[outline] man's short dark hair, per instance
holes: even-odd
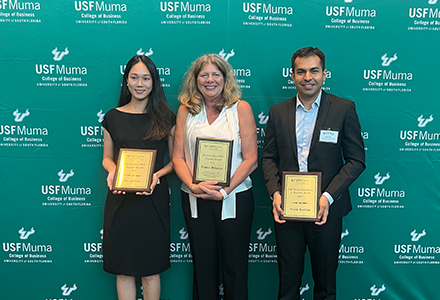
[[[316,55],[320,58],[320,63],[323,71],[324,69],[325,71],[325,55],[320,49],[311,47],[305,47],[296,51],[293,55],[291,59],[292,72],[293,70],[294,72],[294,62],[297,57],[304,58],[305,56],[305,58]]]

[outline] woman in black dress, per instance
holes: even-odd
[[[127,63],[123,78],[118,106],[107,112],[102,123],[104,130],[104,145],[103,166],[108,171],[107,182],[109,189],[105,205],[103,249],[104,270],[109,273],[117,275],[117,288],[119,300],[134,300],[136,296],[135,277],[142,277],[144,300],[154,299],[158,300],[160,296],[160,273],[170,268],[169,255],[170,233],[169,193],[166,175],[173,171],[171,156],[173,149],[173,138],[175,127],[175,115],[168,106],[156,67],[152,61],[146,56],[140,55],[134,57]],[[118,191],[113,189],[113,181],[115,173],[117,157],[121,148],[156,149],[157,153],[154,173],[150,193],[144,192],[131,193]],[[170,162],[164,166],[163,161],[167,147],[170,154]]]

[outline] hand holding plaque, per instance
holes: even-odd
[[[150,188],[155,164],[157,150],[133,149],[125,148],[121,148],[119,154],[116,170],[115,171],[114,182],[113,186],[114,190],[136,192],[150,192]]]
[[[312,221],[314,222],[319,221],[318,215],[319,207],[319,200],[321,193],[321,172],[283,172],[282,185],[282,208],[284,211],[284,215],[281,219],[296,221]]]
[[[217,181],[219,186],[229,186],[230,182],[231,166],[232,160],[233,140],[208,138],[204,138],[196,137],[196,144],[193,174],[193,183],[199,183],[205,181]]]

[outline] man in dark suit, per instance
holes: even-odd
[[[278,299],[300,299],[301,278],[304,270],[304,256],[307,246],[310,253],[314,287],[314,300],[336,300],[336,276],[342,228],[342,219],[352,208],[348,188],[365,169],[365,155],[360,126],[354,102],[340,98],[322,91],[322,85],[326,78],[325,54],[317,48],[307,47],[295,52],[292,57],[292,71],[291,76],[297,88],[297,96],[271,107],[264,144],[262,162],[265,181],[269,194],[273,199],[273,204],[280,282]],[[322,172],[322,188],[319,200],[318,222],[287,221],[282,219],[284,213],[281,207],[282,171]]]

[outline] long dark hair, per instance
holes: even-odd
[[[173,113],[168,104],[160,79],[157,69],[153,61],[148,57],[144,55],[136,55],[129,60],[127,64],[124,72],[122,84],[118,103],[118,107],[124,106],[130,102],[132,96],[127,86],[129,73],[133,66],[140,62],[144,64],[148,69],[151,75],[153,84],[145,110],[150,117],[151,123],[150,129],[145,138],[146,139],[160,140],[169,136],[172,127]]]

